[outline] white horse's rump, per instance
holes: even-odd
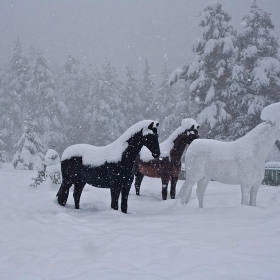
[[[238,140],[231,142],[223,142],[214,140],[202,139],[194,140],[189,147],[185,157],[186,179],[180,190],[179,196],[182,204],[188,203],[191,195],[192,188],[197,182],[197,195],[199,203],[199,207],[203,208],[203,199],[206,188],[211,179],[226,184],[240,184],[242,197],[241,204],[250,205],[255,206],[258,189],[264,177],[264,165],[266,157],[273,145],[280,136],[279,115],[272,114],[268,114],[270,107],[274,112],[277,106],[280,113],[280,103],[275,103],[265,108],[262,113],[262,117],[266,122],[261,123],[246,135]]]

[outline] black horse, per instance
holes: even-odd
[[[67,148],[62,155],[61,169],[62,173],[62,183],[57,195],[57,200],[60,205],[65,206],[68,198],[70,188],[74,183],[74,191],[73,195],[76,209],[79,209],[79,205],[81,194],[86,183],[99,188],[110,188],[111,194],[111,208],[118,210],[118,201],[120,192],[122,196],[121,201],[121,211],[127,214],[127,202],[129,193],[133,179],[133,168],[135,160],[143,146],[146,146],[151,152],[154,158],[160,157],[160,153],[157,130],[158,123],[153,121],[146,120],[138,123],[130,128],[114,142],[104,147],[98,147],[84,144],[74,145]]]

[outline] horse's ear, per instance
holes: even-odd
[[[194,125],[192,125],[192,127],[188,130],[193,130],[194,129]]]
[[[152,122],[148,127],[148,129],[152,130],[153,128],[153,126],[154,122]]]
[[[158,121],[156,124],[156,127],[160,126],[159,125]]]

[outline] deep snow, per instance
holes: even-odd
[[[70,196],[65,208],[58,205],[55,198],[58,187],[46,182],[37,188],[29,188],[31,178],[37,175],[35,171],[26,171],[14,170],[11,165],[4,164],[0,172],[1,219],[0,236],[0,279],[29,279],[103,279],[142,280],[165,279],[250,280],[279,279],[280,271],[279,261],[280,257],[280,188],[261,185],[258,195],[257,207],[240,206],[240,186],[226,185],[215,182],[210,183],[205,195],[204,209],[199,209],[194,190],[189,205],[180,205],[177,199],[162,201],[160,179],[144,178],[140,196],[136,196],[133,187],[130,192],[128,214],[110,209],[110,189],[99,189],[87,185],[81,197],[80,210],[74,210],[74,199]],[[178,181],[179,190],[184,181]]]

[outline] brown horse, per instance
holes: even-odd
[[[134,169],[136,194],[140,196],[140,187],[144,176],[155,178],[161,178],[162,184],[162,196],[163,200],[167,200],[167,189],[169,181],[171,180],[171,184],[170,195],[172,199],[175,199],[176,190],[176,186],[180,172],[181,168],[181,158],[186,146],[199,137],[198,129],[199,127],[194,119],[183,119],[180,127],[177,128],[165,141],[160,144],[161,156],[157,159],[153,159],[149,151],[143,147],[140,153],[135,162]]]

